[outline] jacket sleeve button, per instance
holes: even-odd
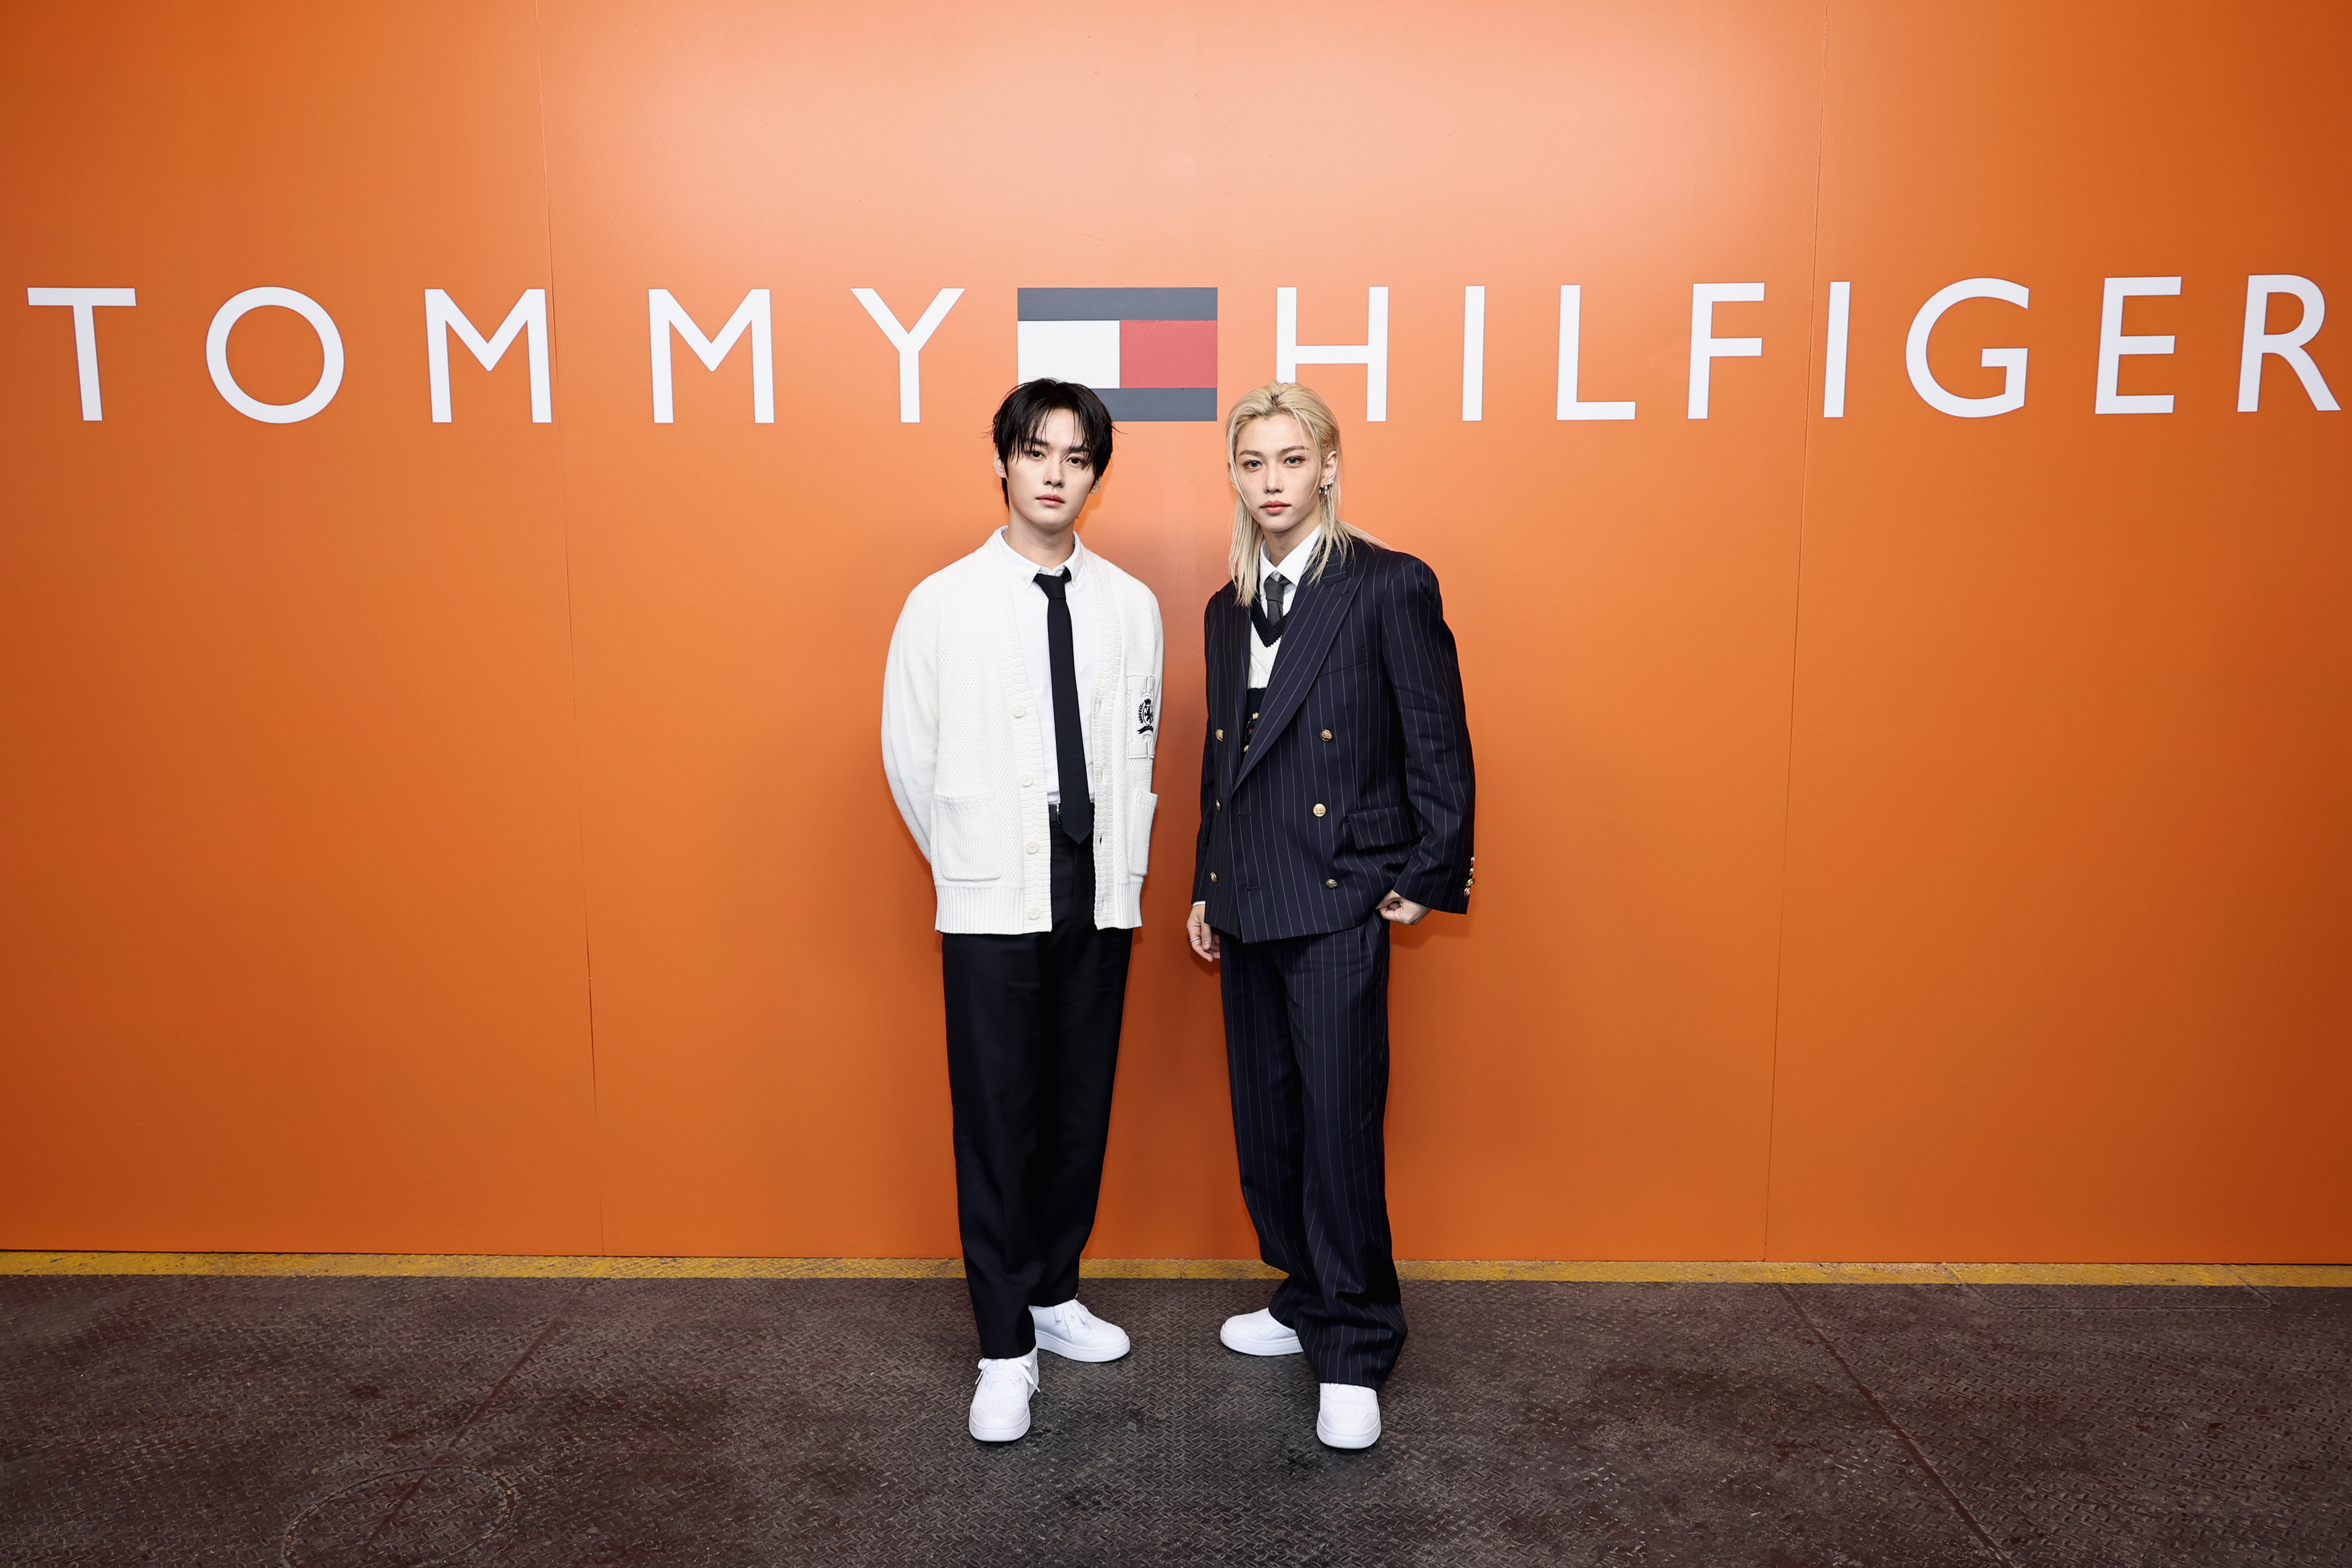
[[[1319,819],[1327,814],[1327,807],[1321,803],[1317,803],[1313,808],[1313,814]]]

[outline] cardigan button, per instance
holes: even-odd
[[[1028,906],[1025,912],[1026,917],[1032,919],[1039,918],[1039,910],[1035,905]]]
[[[1012,707],[1012,716],[1018,717],[1025,716],[1025,705],[1016,704]]]
[[[1032,786],[1033,782],[1032,776],[1024,772],[1019,778],[1019,784],[1024,789]]]
[[[1039,846],[1036,841],[1029,841],[1026,844],[1026,852],[1033,854],[1038,853]]]

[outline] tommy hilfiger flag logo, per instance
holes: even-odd
[[[1076,288],[1019,288],[1018,293],[1018,381],[1049,377],[1089,386],[1100,395],[1114,420],[1125,422],[1213,421],[1217,419],[1217,289],[1211,287]]]

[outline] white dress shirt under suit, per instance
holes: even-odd
[[[1318,525],[1285,557],[1288,570],[1276,565],[1261,547],[1259,578],[1261,593],[1267,578],[1280,571],[1289,582],[1283,600],[1286,621],[1290,608],[1296,604],[1300,575],[1313,557],[1321,528]],[[1254,622],[1250,632],[1249,688],[1261,689],[1266,688],[1280,647],[1279,641],[1270,646],[1260,639]]]

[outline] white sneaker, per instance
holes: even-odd
[[[1034,1350],[1023,1357],[979,1360],[980,1375],[970,1409],[968,1430],[973,1438],[986,1442],[1009,1442],[1023,1437],[1031,1427],[1029,1403],[1039,1383],[1036,1354]]]
[[[1074,1298],[1055,1307],[1030,1307],[1038,1348],[1074,1361],[1095,1363],[1115,1361],[1128,1354],[1131,1347],[1128,1334],[1118,1327],[1097,1318]]]
[[[1316,1436],[1325,1445],[1340,1449],[1360,1449],[1370,1447],[1382,1434],[1376,1390],[1368,1387],[1326,1383],[1320,1385],[1321,1400]]]
[[[1220,1340],[1230,1349],[1246,1354],[1267,1356],[1302,1354],[1302,1346],[1296,1333],[1275,1319],[1267,1308],[1256,1312],[1227,1318],[1220,1330]]]

